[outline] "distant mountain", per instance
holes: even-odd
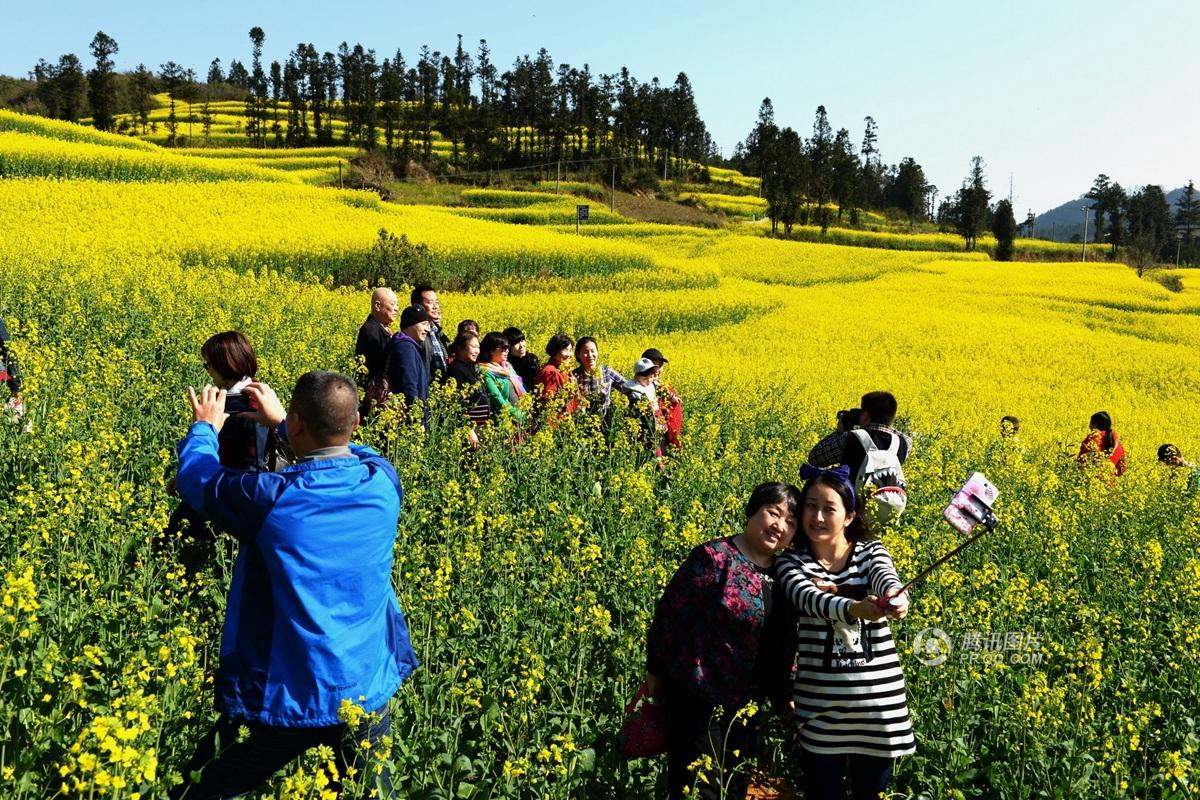
[[[1039,238],[1043,238],[1061,242],[1069,242],[1073,236],[1082,235],[1083,223],[1083,210],[1085,206],[1090,206],[1092,202],[1083,196],[1065,203],[1040,215],[1035,218],[1035,235]],[[1166,194],[1167,201],[1174,213],[1176,202],[1185,189],[1181,187]]]

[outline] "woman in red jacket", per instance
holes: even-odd
[[[1090,417],[1090,431],[1081,444],[1080,450],[1077,456],[1077,462],[1082,465],[1095,464],[1105,460],[1111,462],[1118,477],[1126,471],[1126,456],[1124,447],[1113,430],[1111,417],[1106,411],[1098,411]]]

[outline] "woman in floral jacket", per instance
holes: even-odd
[[[671,580],[658,603],[648,638],[647,679],[651,695],[664,704],[667,732],[668,779],[671,798],[682,798],[691,786],[689,797],[743,797],[750,776],[744,762],[755,750],[757,723],[753,707],[745,708],[750,701],[770,698],[781,706],[787,703],[794,652],[795,618],[789,602],[778,592],[770,573],[776,553],[788,547],[797,530],[800,509],[798,489],[785,483],[765,483],[755,488],[745,506],[746,522],[742,533],[696,546]]]

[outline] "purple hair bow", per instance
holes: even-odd
[[[821,477],[833,480],[846,486],[850,494],[852,503],[856,505],[857,499],[853,483],[850,478],[849,466],[843,464],[833,468],[824,469],[805,463],[800,467],[800,476],[803,480],[808,481]]]

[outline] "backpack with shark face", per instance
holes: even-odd
[[[907,504],[904,475],[899,455],[900,436],[893,434],[888,449],[880,450],[867,431],[856,429],[851,431],[864,450],[864,459],[855,478],[855,491],[861,499],[862,509],[869,525],[882,526],[899,519]]]

